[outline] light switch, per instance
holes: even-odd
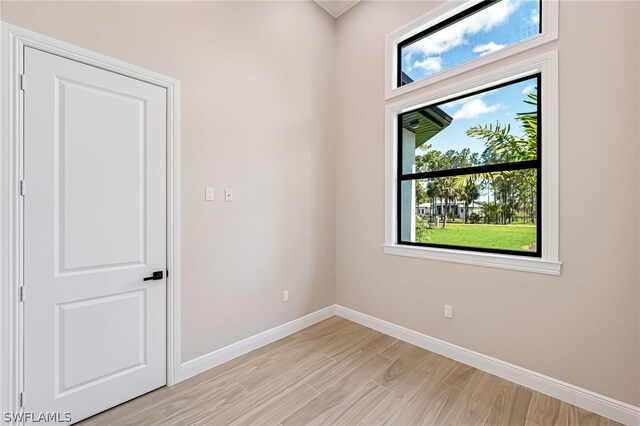
[[[233,200],[233,190],[231,189],[225,189],[225,201],[228,202],[232,202]]]
[[[214,187],[205,187],[205,200],[208,201],[213,201],[214,199]]]

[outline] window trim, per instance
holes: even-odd
[[[391,33],[386,36],[385,69],[385,99],[388,100],[408,93],[446,79],[513,56],[537,46],[548,43],[558,38],[558,1],[552,0],[541,0],[541,12],[542,16],[540,33],[499,50],[469,61],[409,84],[398,86],[398,46],[419,33],[437,25],[448,19],[480,4],[484,0],[449,0],[445,4],[430,11],[415,20]]]
[[[556,49],[502,66],[499,70],[478,72],[461,80],[441,85],[437,90],[423,91],[395,102],[388,103],[386,108],[385,161],[385,236],[384,253],[403,256],[507,269],[556,275],[560,275],[561,263],[558,259],[559,252],[558,147],[558,54]],[[544,145],[540,157],[542,173],[539,190],[541,223],[541,249],[542,257],[533,257],[476,251],[469,251],[402,244],[398,244],[397,210],[398,190],[398,115],[411,110],[443,101],[456,96],[462,96],[526,76],[531,76],[540,73],[543,83],[539,91],[544,104],[541,110],[541,120],[544,124],[541,129],[541,139]]]
[[[421,247],[430,247],[457,250],[473,251],[542,258],[542,234],[541,230],[542,220],[541,208],[542,146],[542,131],[537,134],[537,158],[533,160],[468,167],[464,168],[439,170],[428,172],[402,173],[402,156],[397,156],[398,165],[396,169],[398,195],[402,193],[402,182],[436,178],[440,177],[457,176],[481,172],[502,171],[512,171],[532,169],[536,170],[536,251],[531,252],[489,248],[483,247],[428,243],[413,241],[402,241],[401,237],[397,237],[397,244]],[[542,89],[542,76],[539,72],[532,75],[517,78],[460,96],[456,96],[449,99],[398,113],[397,117],[432,106],[450,102],[492,90],[515,84],[535,78],[537,88]],[[538,124],[539,130],[544,128],[542,112],[543,96],[541,95],[537,104]],[[400,152],[402,144],[402,127],[397,125],[396,150]],[[397,216],[400,217],[402,210],[401,196],[396,198]],[[402,220],[396,222],[398,236],[402,236]]]

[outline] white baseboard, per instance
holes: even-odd
[[[409,329],[389,322],[339,305],[333,305],[268,330],[181,364],[178,376],[180,382],[205,371],[331,317],[337,315],[396,338],[487,372],[502,378],[577,406],[627,425],[640,425],[640,408],[518,366]]]
[[[263,346],[290,335],[298,331],[331,317],[335,315],[335,304],[291,321],[247,338],[217,350],[185,362],[180,365],[177,382],[184,380],[224,363]]]
[[[339,305],[335,305],[335,314],[401,340],[482,370],[497,376],[537,391],[627,425],[640,425],[640,408],[544,375],[441,340]]]

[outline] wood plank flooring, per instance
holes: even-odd
[[[339,317],[334,317],[180,383],[173,387],[164,387],[81,422],[82,426],[115,425],[320,425],[503,425],[507,426],[588,425],[613,426],[617,423],[584,410],[380,333]]]

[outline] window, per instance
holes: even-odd
[[[541,174],[541,136],[538,131],[542,126],[540,109],[542,100],[538,90],[542,83],[539,73],[406,111],[398,115],[398,177],[397,220],[399,244],[471,250],[537,257],[541,256],[540,178]]]
[[[558,54],[553,48],[538,48],[558,37],[558,2],[545,0],[451,0],[388,35],[386,40],[385,233],[384,253],[394,255],[557,275],[562,267],[558,257]]]
[[[545,0],[451,0],[388,35],[386,42],[386,141],[385,236],[384,253],[394,255],[558,275],[562,266],[558,258],[558,50],[539,47],[558,38],[558,2]]]
[[[520,42],[541,33],[542,29],[541,10],[541,0],[484,0],[453,16],[427,28],[397,44],[397,87],[420,80]]]
[[[387,35],[386,46],[385,96],[387,100],[460,74],[469,72],[556,40],[558,36],[558,2],[551,0],[449,0],[422,16]]]
[[[431,90],[413,90],[411,94],[386,104],[386,144],[385,239],[384,250],[386,254],[558,275],[561,267],[558,257],[558,86],[557,51],[551,50],[507,62],[498,68],[481,69],[442,84]]]

